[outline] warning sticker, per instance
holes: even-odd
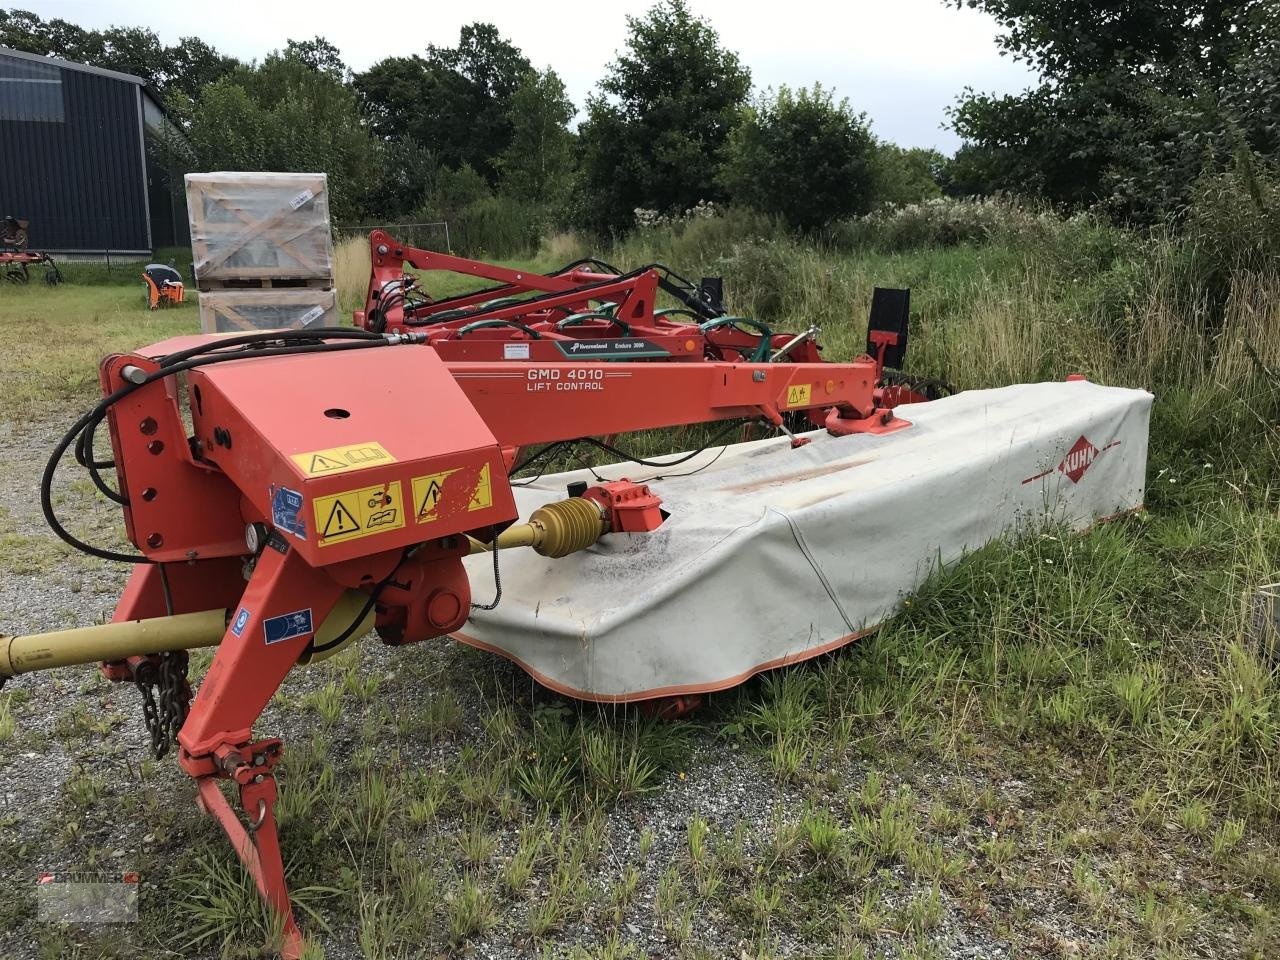
[[[469,511],[481,510],[492,506],[492,494],[490,478],[490,465],[485,463],[480,472],[479,478],[468,507]]]
[[[306,476],[310,477],[330,475],[355,470],[395,463],[395,458],[378,442],[368,442],[291,455],[292,459]]]
[[[393,482],[316,498],[313,505],[315,524],[319,546],[325,546],[399,529],[405,526],[400,481]]]
[[[811,399],[812,384],[798,384],[788,386],[786,406],[791,407],[798,406],[810,403]]]
[[[413,501],[416,519],[420,523],[430,522],[438,518],[440,504],[444,494],[444,485],[448,477],[458,472],[458,468],[414,478],[412,482]],[[486,462],[482,467],[468,503],[468,511],[482,510],[492,506],[492,491],[490,465]]]
[[[417,522],[429,522],[436,519],[438,509],[443,493],[443,485],[446,479],[458,470],[454,469],[414,478],[412,482],[413,500]]]

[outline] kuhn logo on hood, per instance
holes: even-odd
[[[1083,434],[1070,449],[1059,465],[1057,469],[1075,483],[1079,482],[1100,452]]]
[[[1100,455],[1121,442],[1115,439],[1099,450],[1086,436],[1081,435],[1071,447],[1058,465],[1056,470],[1071,480],[1073,484],[1079,483],[1091,466]],[[1021,481],[1025,485],[1050,475],[1054,470],[1045,470]]]

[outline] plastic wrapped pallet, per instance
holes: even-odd
[[[628,462],[539,478],[513,490],[520,517],[564,496],[568,483],[626,478],[648,482],[671,515],[652,533],[607,535],[591,548],[558,560],[515,549],[501,552],[502,604],[492,611],[477,610],[456,638],[512,659],[551,689],[584,699],[623,701],[723,689],[763,670],[815,656],[861,636],[882,622],[934,571],[998,538],[1050,524],[1077,531],[1143,504],[1151,394],[1078,381],[970,391],[897,410],[913,427],[883,435],[830,436],[817,430],[796,450],[783,437],[710,450],[670,470]],[[465,561],[476,599],[485,602],[496,594],[491,555],[477,555]]]
[[[201,324],[202,332],[207,333],[293,328],[334,326],[339,324],[336,291],[304,288],[259,290],[222,290],[199,293]]]
[[[218,172],[185,175],[195,278],[201,290],[229,280],[331,279],[333,268],[326,176],[322,173]]]

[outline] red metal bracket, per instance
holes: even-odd
[[[876,408],[872,415],[861,419],[843,419],[838,408],[830,408],[824,425],[832,435],[871,434],[884,434],[911,427],[913,423],[902,418],[895,416],[892,410],[887,408]]]
[[[646,484],[633,482],[625,478],[588,488],[581,496],[597,503],[608,518],[610,532],[647,532],[657,529],[664,520],[661,508],[661,499],[653,493]]]

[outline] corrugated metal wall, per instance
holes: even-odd
[[[127,252],[150,250],[142,136],[140,86],[128,81],[0,54],[0,215],[28,219],[31,249]]]

